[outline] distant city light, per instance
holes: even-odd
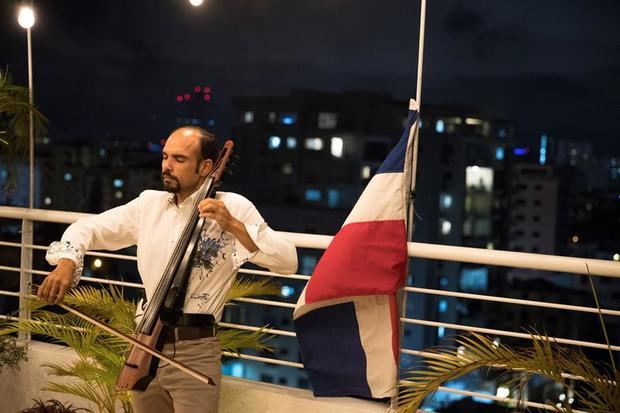
[[[281,138],[278,136],[270,136],[268,139],[268,148],[271,149],[278,149],[281,143]]]
[[[286,144],[288,149],[295,149],[297,145],[297,139],[298,138],[289,136],[289,137],[286,138]]]
[[[321,199],[321,191],[318,189],[306,189],[305,194],[305,199],[308,201],[320,201]]]
[[[252,111],[246,111],[244,114],[244,122],[247,123],[252,123],[254,119],[254,112]]]
[[[573,235],[571,238],[571,241],[574,243],[578,243],[579,241],[579,237],[577,235]]]
[[[113,186],[116,188],[120,188],[124,185],[124,181],[121,179],[118,178],[113,180]]]
[[[68,182],[72,180],[72,174],[68,172],[64,174],[64,180]]]
[[[295,292],[294,288],[290,286],[284,285],[281,289],[281,296],[284,297],[288,297],[286,298],[293,296]]]
[[[440,194],[440,204],[442,209],[448,209],[452,206],[453,202],[453,198],[452,195],[443,193],[445,194]]]
[[[620,254],[617,253],[613,255],[613,260],[616,261],[620,261]]]
[[[503,160],[504,158],[504,149],[503,147],[499,147],[497,148],[496,149],[496,155],[495,153],[496,160]]]
[[[343,145],[344,147],[343,139],[339,137],[332,137],[331,140],[331,153],[334,157],[341,158],[343,155]]]
[[[184,100],[187,101],[189,101],[191,97],[189,93],[188,95],[187,92],[184,96]]]
[[[20,8],[18,18],[18,22],[21,27],[25,29],[30,29],[34,25],[35,21],[35,17],[33,9],[25,6]]]
[[[445,130],[445,124],[443,120],[437,120],[436,122],[435,129],[437,133],[443,133]]]
[[[207,94],[205,95],[204,95],[203,99],[206,101],[210,101],[211,99],[211,95]]]
[[[509,396],[510,395],[510,391],[508,388],[504,387],[498,387],[497,389],[496,396],[498,397],[505,398]]]
[[[371,170],[370,166],[363,166],[361,171],[361,175],[362,179],[369,179],[371,174]]]
[[[201,91],[201,87],[199,86],[195,86],[194,88],[194,92],[199,93]]]
[[[482,120],[474,118],[466,118],[465,121],[466,124],[469,125],[480,125],[482,124]]]
[[[307,138],[305,141],[305,148],[310,150],[314,150],[318,151],[323,149],[323,139],[319,137],[315,137],[311,138]]]
[[[564,401],[566,398],[566,394],[563,393],[559,395],[559,399],[560,401]]]
[[[205,86],[203,89],[204,94],[205,93],[209,93],[211,92],[211,88],[209,86]]]
[[[513,149],[513,154],[518,156],[522,156],[527,154],[528,152],[529,154],[529,148],[523,147],[517,147]]]
[[[102,265],[102,260],[98,258],[94,260],[93,264],[95,268],[100,268]]]
[[[500,128],[498,131],[498,136],[501,138],[505,138],[507,134],[505,128]]]
[[[443,338],[445,335],[445,327],[441,326],[438,328],[437,334],[438,338]]]
[[[544,165],[546,163],[547,155],[547,145],[548,139],[547,135],[542,134],[544,135],[541,136],[540,142],[539,161],[540,165]]]
[[[448,304],[447,300],[443,300],[443,299],[439,301],[438,309],[440,313],[444,313],[447,312],[448,308]]]
[[[208,125],[211,126],[211,127],[215,125],[215,120],[213,119],[209,119],[208,121]]]
[[[123,195],[123,192],[121,191],[116,191],[115,194],[115,198],[118,199],[122,199]]]
[[[295,124],[296,120],[296,115],[292,114],[283,114],[280,118],[280,122],[285,125],[290,125]]]
[[[176,97],[176,101],[179,103],[181,103],[183,100],[183,96],[180,95]]]
[[[451,230],[451,222],[447,220],[443,220],[442,218],[441,223],[441,232],[443,235],[447,235],[450,234]]]
[[[189,0],[189,2],[192,6],[197,7],[203,4],[204,1],[202,0]]]
[[[45,205],[49,205],[53,202],[52,201],[51,197],[45,197],[44,199],[44,203]]]

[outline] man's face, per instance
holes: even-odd
[[[201,161],[199,139],[196,133],[190,129],[181,129],[174,132],[167,140],[162,152],[162,182],[165,190],[172,193],[181,193],[187,196],[194,192],[202,182],[203,178],[209,173],[205,165],[205,161]]]

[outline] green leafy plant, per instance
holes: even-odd
[[[92,411],[88,409],[82,408],[75,408],[72,404],[66,405],[59,401],[54,399],[47,400],[45,402],[39,399],[40,400],[34,400],[34,405],[31,407],[23,410],[19,413],[72,413],[87,412],[92,413]]]
[[[31,110],[33,115],[34,134],[35,138],[44,133],[47,120],[36,107],[30,104],[28,88],[20,86],[14,84],[11,76],[7,70],[0,70],[0,156],[1,164],[7,165],[8,179],[4,188],[4,192],[12,190],[16,183],[15,165],[18,159],[26,155],[29,149],[29,138],[30,116]]]
[[[481,368],[493,368],[508,372],[519,371],[523,373],[517,378],[510,380],[505,384],[522,386],[534,375],[544,376],[560,384],[572,393],[576,404],[591,412],[602,413],[620,412],[620,390],[617,385],[620,376],[620,372],[604,364],[596,365],[579,349],[567,348],[559,345],[549,337],[532,334],[531,346],[514,349],[483,335],[471,333],[471,335],[457,337],[456,346],[426,350],[430,354],[423,359],[422,368],[409,371],[401,387],[402,392],[399,397],[399,412],[416,412],[425,398],[437,391],[442,383],[457,378]],[[557,408],[555,404],[549,406],[558,411],[572,412],[572,406],[564,399],[562,408]]]
[[[18,370],[21,362],[27,360],[27,346],[17,344],[17,340],[13,337],[9,336],[0,336],[0,373],[2,373],[4,369]]]
[[[78,360],[69,365],[45,364],[52,376],[77,378],[70,383],[47,383],[44,390],[74,395],[86,399],[97,407],[98,412],[114,413],[118,404],[124,413],[131,413],[130,392],[117,390],[115,386],[117,376],[124,364],[126,354],[130,346],[127,342],[106,332],[77,316],[70,313],[59,314],[48,310],[43,302],[32,300],[32,320],[15,320],[10,322],[1,330],[0,334],[7,334],[19,331],[25,331],[50,337],[56,342],[70,346],[78,356]],[[114,287],[107,289],[82,286],[70,291],[65,298],[65,303],[97,319],[122,332],[131,335],[134,329],[135,303],[125,300],[120,290]],[[223,350],[239,353],[241,348],[252,348],[260,351],[271,349],[264,342],[268,337],[262,330],[251,332],[229,329],[221,329],[218,333]],[[249,295],[262,295],[273,294],[279,290],[267,280],[260,281],[237,279],[228,295],[228,300]]]

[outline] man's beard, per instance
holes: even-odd
[[[172,193],[179,193],[181,188],[180,187],[180,183],[177,178],[173,176],[170,174],[162,173],[161,176],[162,180],[162,184],[165,191]],[[164,177],[168,177],[168,181],[167,183],[165,179],[164,181]]]

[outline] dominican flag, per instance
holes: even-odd
[[[413,143],[418,135],[418,104],[411,99],[407,124],[401,138],[369,183],[340,230],[324,253],[299,299],[293,317],[306,371],[310,380],[315,396],[358,396],[368,398],[385,398],[394,395],[398,367],[399,335],[399,317],[396,300],[396,293],[405,281],[407,266],[407,247],[406,220],[413,150]]]

